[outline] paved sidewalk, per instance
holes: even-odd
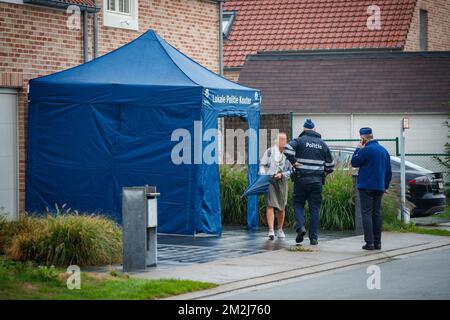
[[[296,233],[291,229],[285,229],[287,239],[281,240],[277,238],[273,241],[268,241],[267,230],[264,228],[258,231],[248,231],[243,227],[235,227],[225,226],[221,236],[200,234],[195,237],[187,236],[160,234],[158,236],[158,269],[168,268],[199,263],[205,263],[219,260],[230,259],[250,255],[283,249],[294,244]],[[320,235],[321,241],[328,241],[355,235],[352,231],[341,232],[320,230]]]
[[[220,284],[217,288],[207,290],[174,297],[171,299],[189,299],[204,298],[208,296],[252,286],[298,277],[309,274],[331,270],[373,261],[389,260],[395,256],[442,247],[450,246],[450,237],[444,237],[407,233],[392,233],[384,232],[383,237],[383,251],[365,251],[360,248],[364,244],[362,236],[348,237],[319,243],[319,246],[303,246],[315,251],[311,252],[290,252],[284,249],[230,259],[217,260],[209,263],[195,264],[167,269],[150,269],[144,272],[132,273],[132,276],[146,279],[164,278],[187,279],[210,282]]]

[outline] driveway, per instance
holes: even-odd
[[[248,231],[243,227],[234,227],[226,226],[221,236],[207,235],[200,234],[195,237],[191,236],[168,235],[162,234],[158,235],[158,263],[159,267],[178,265],[187,265],[197,263],[204,263],[222,259],[227,259],[282,249],[294,245],[296,233],[292,230],[284,230],[286,234],[286,239],[282,240],[276,239],[272,241],[268,240],[267,235],[267,230],[264,228],[258,231]],[[353,231],[345,232],[322,231],[319,235],[319,241],[324,242],[354,235]],[[309,243],[307,237],[304,243]]]

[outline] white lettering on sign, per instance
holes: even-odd
[[[212,97],[212,101],[213,103],[222,104],[244,104],[249,105],[252,103],[252,99],[248,97],[239,96],[233,95],[213,95],[208,92],[208,94],[207,95],[205,91],[205,95],[207,98],[210,94]]]
[[[309,148],[321,149],[323,148],[321,144],[316,143],[312,143],[306,142],[305,146]]]

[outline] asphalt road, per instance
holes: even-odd
[[[293,299],[297,300],[314,299],[409,299],[450,299],[450,248],[408,256],[378,264],[380,272],[380,289],[368,289],[367,280],[372,275],[367,273],[367,265],[341,271],[337,271],[304,279],[301,278],[264,286],[247,292],[242,292],[231,295],[220,297],[222,299],[235,299],[239,300],[252,299],[279,299],[288,300]]]

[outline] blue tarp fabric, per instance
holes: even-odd
[[[217,135],[206,139],[204,133],[217,128],[217,117],[237,116],[245,119],[251,129],[259,131],[260,94],[258,90],[245,87],[221,77],[201,66],[163,40],[150,29],[138,38],[122,47],[90,62],[61,72],[34,79],[29,82],[29,102],[26,186],[26,211],[39,212],[64,204],[81,212],[99,212],[121,222],[121,189],[126,186],[155,185],[161,194],[158,200],[158,216],[159,232],[182,234],[208,233],[217,234],[221,232],[220,190],[218,165],[216,161],[211,164],[204,161],[202,153],[217,143]],[[172,132],[183,128],[193,140],[182,153],[183,159],[192,159],[180,164],[172,162],[172,151],[183,139],[172,139]],[[255,196],[248,199],[248,228],[258,228],[257,200]],[[249,184],[257,178],[257,160],[248,169]],[[258,155],[258,136],[255,141],[251,139],[249,158]],[[211,153],[217,160],[217,154]]]

